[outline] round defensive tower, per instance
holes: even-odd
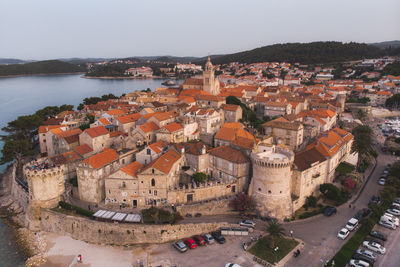
[[[31,170],[25,169],[25,175],[27,179],[28,183],[29,191],[29,197],[31,204],[37,205],[43,208],[53,208],[58,206],[58,202],[62,199],[62,195],[65,189],[64,180],[64,175],[62,167],[58,166],[53,168],[38,170]]]
[[[294,153],[288,148],[277,146],[271,146],[264,150],[264,152],[252,153],[253,175],[249,193],[255,201],[257,211],[263,216],[273,217],[278,219],[282,219],[286,217],[291,217],[292,213],[291,186],[291,168],[294,158]]]

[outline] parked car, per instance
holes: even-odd
[[[385,241],[387,240],[387,236],[384,234],[376,230],[372,230],[374,231],[371,231],[369,235],[379,239]]]
[[[400,222],[399,218],[389,213],[386,213],[386,212],[381,216],[381,220],[386,220],[390,222],[395,224],[397,228],[398,226],[399,228]]]
[[[385,220],[381,220],[377,223],[380,225],[387,228],[394,230],[396,229],[396,225],[393,223]]]
[[[395,202],[393,202],[390,207],[391,209],[393,207],[395,209],[400,210],[400,204],[399,204]]]
[[[330,216],[334,214],[336,214],[337,210],[336,207],[330,206],[328,207],[324,210],[324,215],[326,216]]]
[[[358,225],[358,220],[354,218],[351,218],[347,223],[345,227],[350,231],[356,230],[355,229]]]
[[[370,264],[367,262],[361,260],[351,259],[349,263],[349,266],[354,267],[370,267]]]
[[[223,235],[222,235],[220,231],[214,231],[216,232],[212,232],[211,234],[214,239],[220,244],[224,244],[226,241],[226,240]]]
[[[373,266],[374,262],[375,261],[371,259],[359,254],[354,254],[352,257],[352,259],[365,261],[366,262],[371,266]]]
[[[253,228],[255,227],[255,223],[253,221],[249,220],[243,220],[239,222],[239,225],[241,226],[250,227],[248,228]]]
[[[369,241],[377,243],[381,245],[382,246],[384,246],[384,241],[380,240],[376,238],[372,237],[368,236],[370,237],[367,237],[363,240],[365,241]]]
[[[375,242],[369,241],[364,241],[363,244],[364,247],[372,251],[376,252],[380,254],[385,254],[386,250],[384,247],[379,244]]]
[[[400,204],[400,198],[395,198],[394,201],[394,203]]]
[[[207,244],[211,244],[215,243],[215,241],[213,237],[209,234],[204,234],[203,237]]]
[[[196,245],[202,246],[206,245],[206,242],[203,237],[199,235],[196,235],[191,238],[198,244]]]
[[[198,246],[197,245],[193,239],[191,238],[186,238],[185,240],[184,238],[184,242],[190,249],[194,249]]]
[[[188,217],[188,218],[192,217],[192,214],[188,213],[184,215],[186,216],[184,217]]]
[[[388,213],[396,216],[400,216],[400,210],[392,208],[390,208],[385,211]]]
[[[380,197],[378,196],[372,196],[371,201],[370,200],[369,204],[380,204]]]
[[[359,249],[355,252],[358,254],[363,255],[363,256],[371,259],[375,261],[377,257],[372,251],[364,249]]]
[[[201,213],[197,213],[196,212],[195,217],[201,217],[203,215]]]
[[[349,231],[347,228],[343,228],[338,232],[337,236],[338,238],[343,240],[347,238],[350,232]]]
[[[240,265],[233,263],[226,263],[225,267],[242,267]]]
[[[188,249],[188,247],[181,241],[177,241],[179,242],[176,242],[172,244],[174,248],[175,248],[180,252],[182,253],[187,251]]]
[[[385,178],[381,178],[378,180],[378,184],[383,186],[384,184],[385,186],[386,179]]]

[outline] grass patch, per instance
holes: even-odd
[[[60,200],[59,205],[62,209],[60,209],[56,208],[52,210],[58,211],[62,211],[63,210],[68,212],[62,212],[70,215],[74,215],[75,213],[81,215],[91,218],[93,217],[94,212],[78,207],[62,201],[61,202]]]
[[[352,165],[345,162],[341,162],[343,163],[340,163],[336,169],[335,169],[338,174],[341,175],[345,175],[352,172],[353,170],[354,172],[355,167]]]
[[[280,238],[275,241],[275,246],[279,248],[276,253],[269,247],[270,241],[270,236],[265,236],[250,248],[249,252],[258,257],[271,263],[275,263],[276,258],[278,262],[288,254],[292,250],[297,246],[299,242],[295,240],[286,238]]]

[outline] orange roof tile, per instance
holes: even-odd
[[[139,162],[135,161],[128,165],[121,168],[121,172],[122,171],[131,176],[137,178],[137,174],[142,167],[142,166]]]
[[[159,153],[161,153],[163,148],[163,142],[161,141],[148,145],[150,146],[148,147],[158,154]]]
[[[49,130],[58,128],[63,127],[65,126],[63,125],[43,125],[39,127],[38,131],[39,135],[41,133],[47,133]]]
[[[119,109],[112,109],[114,110],[110,110],[106,112],[108,114],[112,116],[120,116],[126,114],[123,110]]]
[[[181,130],[183,130],[183,128],[182,124],[178,124],[180,123],[173,122],[173,123],[168,124],[164,126],[165,129],[171,133]]]
[[[66,160],[66,162],[74,162],[72,161],[80,160],[81,158],[81,156],[76,152],[72,150],[70,151],[66,151],[68,152],[63,153],[63,155]]]
[[[143,116],[139,113],[133,113],[135,114],[131,114],[122,116],[116,118],[120,123],[124,124],[134,122],[140,119]]]
[[[93,150],[89,145],[85,144],[78,146],[73,149],[75,151],[82,156],[84,156],[84,155],[89,153],[93,151]]]
[[[112,124],[105,118],[101,118],[100,117],[99,122],[105,126],[110,125]]]
[[[103,150],[103,151],[88,158],[81,162],[86,163],[88,163],[93,169],[97,169],[102,167],[118,159],[118,155],[115,150],[107,148]]]
[[[159,129],[158,125],[153,122],[148,122],[144,124],[139,126],[141,130],[145,133],[146,133],[157,130]]]
[[[151,167],[156,169],[166,174],[168,174],[172,168],[173,164],[181,158],[181,155],[174,150],[173,151],[172,149],[167,152],[149,164],[145,169],[147,169]]]
[[[109,134],[108,130],[103,126],[97,126],[95,127],[86,129],[84,132],[86,132],[89,136],[93,138],[104,135]]]

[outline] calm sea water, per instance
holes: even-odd
[[[79,77],[82,75],[72,75],[36,76],[5,78],[0,78],[0,129],[19,116],[31,114],[37,110],[50,105],[72,104],[76,107],[85,97],[98,96],[111,93],[117,96],[134,91],[148,88],[153,89],[160,87],[163,80],[157,79],[138,79],[112,80],[86,79]],[[20,266],[24,260],[24,256],[18,251],[11,229],[0,220],[0,266]],[[0,166],[1,172],[5,166]],[[0,150],[3,145],[0,141]]]

